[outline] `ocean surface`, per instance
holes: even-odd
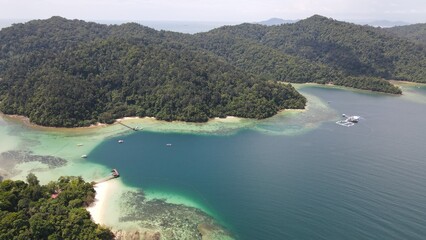
[[[315,86],[306,86],[299,89],[302,93],[314,96],[327,105],[328,111],[317,112],[318,119],[325,114],[332,117],[306,131],[299,130],[287,135],[283,128],[298,128],[296,124],[282,125],[292,121],[293,116],[242,128],[229,134],[218,133],[167,133],[143,131],[107,139],[90,153],[91,161],[97,164],[119,169],[125,185],[141,188],[148,193],[160,193],[183,196],[197,203],[235,234],[236,239],[357,239],[396,239],[424,239],[426,235],[426,130],[426,90],[425,86],[408,88],[405,96],[398,96]],[[362,116],[361,121],[352,127],[346,127],[335,124],[342,113]],[[117,144],[117,139],[123,139],[125,144]],[[316,118],[307,114],[304,118]]]
[[[133,132],[119,124],[89,129],[48,129],[26,125],[15,119],[0,115],[0,176],[23,180],[29,172],[35,173],[43,184],[64,175],[79,175],[88,181],[100,179],[108,175],[111,168],[118,168],[122,176],[115,180],[119,184],[105,208],[109,226],[122,229],[132,223],[120,221],[122,193],[140,190],[144,191],[146,199],[163,199],[168,203],[197,208],[208,214],[231,232],[236,239],[355,239],[359,240],[382,239],[403,239],[422,240],[426,234],[426,129],[423,122],[426,117],[426,85],[399,83],[404,92],[403,96],[397,96],[332,87],[304,84],[295,87],[308,98],[307,111],[285,111],[271,118],[259,121],[246,119],[216,119],[204,124],[174,122],[170,123],[148,119],[125,120],[126,125],[142,127],[143,131]],[[361,116],[361,121],[350,128],[335,124],[343,114]],[[162,213],[171,209],[188,210],[159,203],[162,205],[149,205],[153,211],[159,206]],[[65,166],[42,156],[52,156],[66,160]],[[195,219],[199,213],[193,212],[191,216]],[[122,144],[117,143],[119,139],[125,140]],[[87,159],[80,158],[87,153]]]

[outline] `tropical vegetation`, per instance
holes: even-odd
[[[45,20],[37,20],[22,24],[16,24],[0,31],[0,112],[28,116],[32,122],[43,125],[68,127],[85,126],[98,122],[112,123],[115,119],[127,116],[154,117],[160,120],[202,122],[214,117],[234,116],[260,119],[269,117],[284,109],[295,108],[304,108],[307,100],[290,85],[281,82],[330,84],[401,95],[401,90],[386,80],[401,80],[419,82],[426,82],[426,50],[424,44],[397,35],[388,30],[343,22],[316,15],[295,23],[272,26],[256,24],[243,24],[235,26],[226,26],[206,32],[192,35],[165,31],[158,31],[133,23],[118,25],[107,25],[55,17]]]
[[[94,201],[95,191],[91,183],[87,183],[80,177],[60,177],[57,181],[53,181],[45,185],[40,185],[38,179],[34,174],[30,173],[27,177],[27,182],[19,180],[6,180],[0,181],[0,240],[19,239],[47,239],[51,240],[58,239],[114,239],[114,235],[109,229],[94,223],[91,219],[90,213],[85,208]]]

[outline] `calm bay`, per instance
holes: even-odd
[[[201,134],[138,132],[125,137],[125,144],[116,145],[119,137],[106,140],[90,154],[95,163],[120,169],[125,185],[141,188],[148,193],[167,193],[185,196],[195,202],[233,232],[238,239],[422,239],[426,234],[426,150],[424,146],[426,139],[426,130],[424,123],[426,112],[424,102],[425,86],[415,89],[418,101],[412,101],[407,97],[403,97],[365,92],[355,92],[332,88],[314,87],[304,87],[300,89],[302,93],[316,96],[336,111],[335,119],[325,122],[312,130],[290,135],[274,133],[274,125],[262,126],[262,122],[253,128],[244,128],[232,134]],[[362,120],[353,127],[345,127],[335,124],[341,113],[360,115]]]

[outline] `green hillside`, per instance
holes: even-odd
[[[349,86],[353,87],[395,93],[399,91],[382,79],[391,79],[421,82],[426,82],[426,73],[424,68],[426,61],[426,51],[423,46],[397,37],[381,29],[342,22],[316,15],[312,17],[293,24],[285,24],[271,27],[255,24],[244,24],[236,26],[226,26],[209,32],[196,35],[195,42],[202,47],[224,57],[234,64],[246,70],[260,74],[266,73],[277,80],[284,80],[294,82],[332,82],[337,85]],[[295,71],[300,75],[294,75]]]
[[[281,81],[299,83],[313,82],[322,84],[331,83],[337,85],[362,89],[397,94],[401,93],[400,89],[394,86],[387,81],[379,77],[359,75],[352,75],[346,74],[341,70],[321,62],[286,53],[279,49],[263,44],[262,37],[269,28],[261,25],[248,24],[244,24],[236,27],[225,27],[206,33],[196,35],[194,39],[191,39],[192,44],[196,45],[224,58],[230,63],[239,68],[251,73],[270,79]]]
[[[15,25],[0,32],[1,59],[0,110],[7,114],[17,114],[29,116],[31,121],[42,125],[71,127],[88,125],[98,121],[110,123],[115,119],[126,116],[151,116],[164,120],[176,120],[201,122],[213,117],[220,117],[229,115],[252,118],[264,118],[269,117],[286,108],[303,108],[306,101],[292,86],[264,80],[258,76],[244,72],[215,55],[176,40],[173,36],[189,37],[184,35],[160,32],[135,24],[126,24],[119,26],[109,26],[55,17],[44,21],[33,21],[26,24]]]

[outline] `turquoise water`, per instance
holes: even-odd
[[[180,196],[207,212],[227,227],[240,239],[424,239],[426,228],[426,131],[424,124],[426,110],[424,102],[425,87],[414,90],[417,95],[397,96],[319,87],[301,87],[300,91],[322,100],[328,107],[315,109],[317,115],[324,123],[302,124],[304,132],[295,119],[301,122],[316,115],[306,113],[264,121],[231,134],[161,133],[144,131],[122,137],[107,139],[90,153],[92,162],[119,169],[125,185],[143,188],[149,194]],[[362,115],[361,122],[352,127],[345,127],[335,124],[341,113]],[[125,139],[125,144],[118,144],[117,139]]]

